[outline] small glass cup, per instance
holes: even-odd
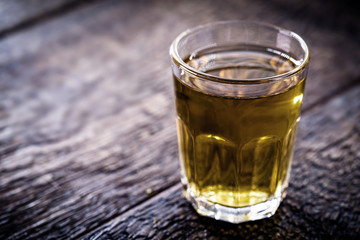
[[[241,21],[224,21],[201,26],[183,32],[175,39],[170,48],[174,81],[178,137],[183,193],[199,214],[234,223],[260,219],[272,216],[275,212],[284,196],[288,183],[290,169],[303,95],[309,60],[309,52],[307,46],[301,37],[290,31],[264,23]]]

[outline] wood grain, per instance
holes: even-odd
[[[22,238],[27,236],[28,228],[15,224],[19,221],[30,224],[29,228],[37,228],[42,227],[44,222],[51,222],[51,226],[56,228],[64,221],[76,221],[79,226],[86,224],[99,224],[99,220],[107,218],[120,213],[133,204],[133,200],[141,201],[149,197],[151,192],[155,193],[178,180],[176,160],[176,138],[173,129],[174,122],[169,119],[170,106],[169,101],[161,93],[146,100],[132,108],[128,108],[118,115],[103,119],[86,128],[75,137],[53,144],[28,147],[16,152],[16,156],[6,158],[2,162],[2,173],[1,186],[10,186],[1,191],[1,205],[7,207],[2,212],[3,227],[18,232],[11,237]],[[26,167],[18,166],[14,161],[16,157],[24,159],[23,163]],[[67,229],[72,234],[77,234],[86,229]],[[154,164],[159,158],[167,168],[163,168]],[[53,232],[45,227],[40,231],[36,231],[34,237],[46,230]],[[169,121],[159,121],[165,118]],[[26,214],[32,209],[32,214]],[[146,189],[151,189],[149,194]],[[24,184],[24,180],[30,183]]]
[[[360,86],[334,99],[325,105],[312,110],[300,122],[298,145],[295,153],[290,183],[287,196],[274,216],[268,219],[245,223],[237,225],[213,220],[197,215],[190,205],[180,193],[180,184],[154,198],[148,202],[124,214],[91,234],[87,235],[83,239],[213,239],[357,239],[360,235],[359,223],[360,219],[360,114],[360,101],[351,101],[360,95]]]
[[[264,1],[187,1],[171,2],[159,1],[100,1],[46,21],[23,31],[19,31],[0,40],[0,235],[0,239],[32,239],[45,238],[70,239],[79,237],[121,215],[160,192],[179,182],[179,176],[173,107],[171,75],[169,63],[168,48],[175,36],[187,28],[200,24],[217,20],[236,19],[260,20],[280,25],[296,31],[309,43],[312,55],[311,66],[304,105],[306,109],[312,109],[333,95],[352,87],[359,82],[360,70],[357,65],[359,61],[359,44],[347,30],[341,27],[331,28],[316,23],[304,12],[294,6],[286,6],[293,12],[299,11],[297,18],[291,18],[285,10],[275,7],[283,3],[278,1],[271,5]],[[340,26],[346,25],[346,21],[339,18]],[[358,22],[350,16],[350,23]],[[300,141],[300,145],[313,144]],[[337,123],[342,124],[345,120],[341,118]],[[337,138],[338,132],[331,132]],[[318,133],[314,129],[313,138]]]

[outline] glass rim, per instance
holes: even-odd
[[[217,82],[239,84],[256,84],[267,83],[276,81],[280,81],[291,76],[296,74],[305,69],[309,62],[310,56],[309,50],[307,45],[303,39],[299,35],[292,31],[277,26],[272,24],[257,21],[235,20],[230,20],[226,21],[218,21],[197,26],[193,28],[188,29],[179,34],[171,44],[169,53],[172,59],[180,68],[189,73],[196,76],[204,79],[213,81]],[[204,29],[209,27],[219,25],[230,24],[232,23],[253,24],[264,27],[272,28],[277,30],[290,38],[294,38],[299,42],[301,47],[304,51],[304,58],[300,60],[300,64],[293,69],[287,72],[268,77],[247,79],[226,78],[217,76],[200,71],[197,69],[192,67],[186,63],[184,61],[180,56],[177,49],[179,42],[185,37],[193,33],[198,32]]]

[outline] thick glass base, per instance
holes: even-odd
[[[236,208],[225,206],[211,202],[207,200],[203,197],[195,197],[191,190],[187,185],[183,185],[183,193],[190,202],[195,209],[200,215],[205,216],[232,223],[238,223],[257,220],[270,217],[275,213],[282,199],[281,197],[277,198],[272,198],[264,202],[250,206]]]

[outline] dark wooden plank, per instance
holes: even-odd
[[[213,1],[198,1],[169,2],[159,1],[102,1],[49,21],[26,31],[19,32],[0,41],[0,175],[0,238],[24,239],[29,238],[75,238],[95,228],[120,215],[159,192],[178,182],[179,175],[172,105],[172,87],[168,53],[168,47],[173,39],[180,31],[198,24],[216,20],[237,18],[241,15],[243,19],[268,21],[296,30],[310,42],[313,54],[305,104],[309,108],[321,100],[358,81],[360,73],[356,63],[358,44],[352,36],[339,27],[333,31],[306,20],[302,21],[290,18],[280,9],[267,10],[267,3],[262,1]],[[320,37],[328,41],[319,42]],[[339,48],[340,42],[345,47]]]
[[[28,228],[37,229],[32,238],[45,231],[53,232],[54,228],[62,230],[51,236],[67,238],[62,234],[81,234],[86,228],[63,228],[63,222],[76,222],[76,226],[96,225],[107,219],[113,215],[121,213],[132,205],[134,200],[140,201],[178,181],[176,160],[176,153],[175,134],[173,130],[174,121],[162,121],[171,111],[170,101],[162,94],[158,94],[145,100],[134,107],[126,109],[119,114],[100,120],[92,125],[89,125],[75,137],[52,144],[28,147],[17,152],[17,157],[23,158],[22,165],[18,165],[15,157],[6,157],[2,163],[2,176],[0,193],[2,229],[7,229],[13,232],[12,238],[23,238],[28,236]],[[161,158],[163,164],[168,167],[164,168],[153,164]],[[30,225],[25,227],[17,222]],[[49,161],[50,157],[57,160]],[[28,184],[23,183],[28,180]]]
[[[85,236],[83,239],[170,239],[225,239],[230,238],[239,239],[355,239],[360,237],[360,123],[360,101],[354,101],[360,94],[360,86],[338,97],[325,105],[312,110],[302,119],[299,130],[300,134],[294,160],[291,178],[287,196],[274,216],[268,219],[245,223],[237,225],[217,221],[198,216],[192,208],[181,195],[180,184],[154,198],[148,202],[130,211],[89,235]]]

